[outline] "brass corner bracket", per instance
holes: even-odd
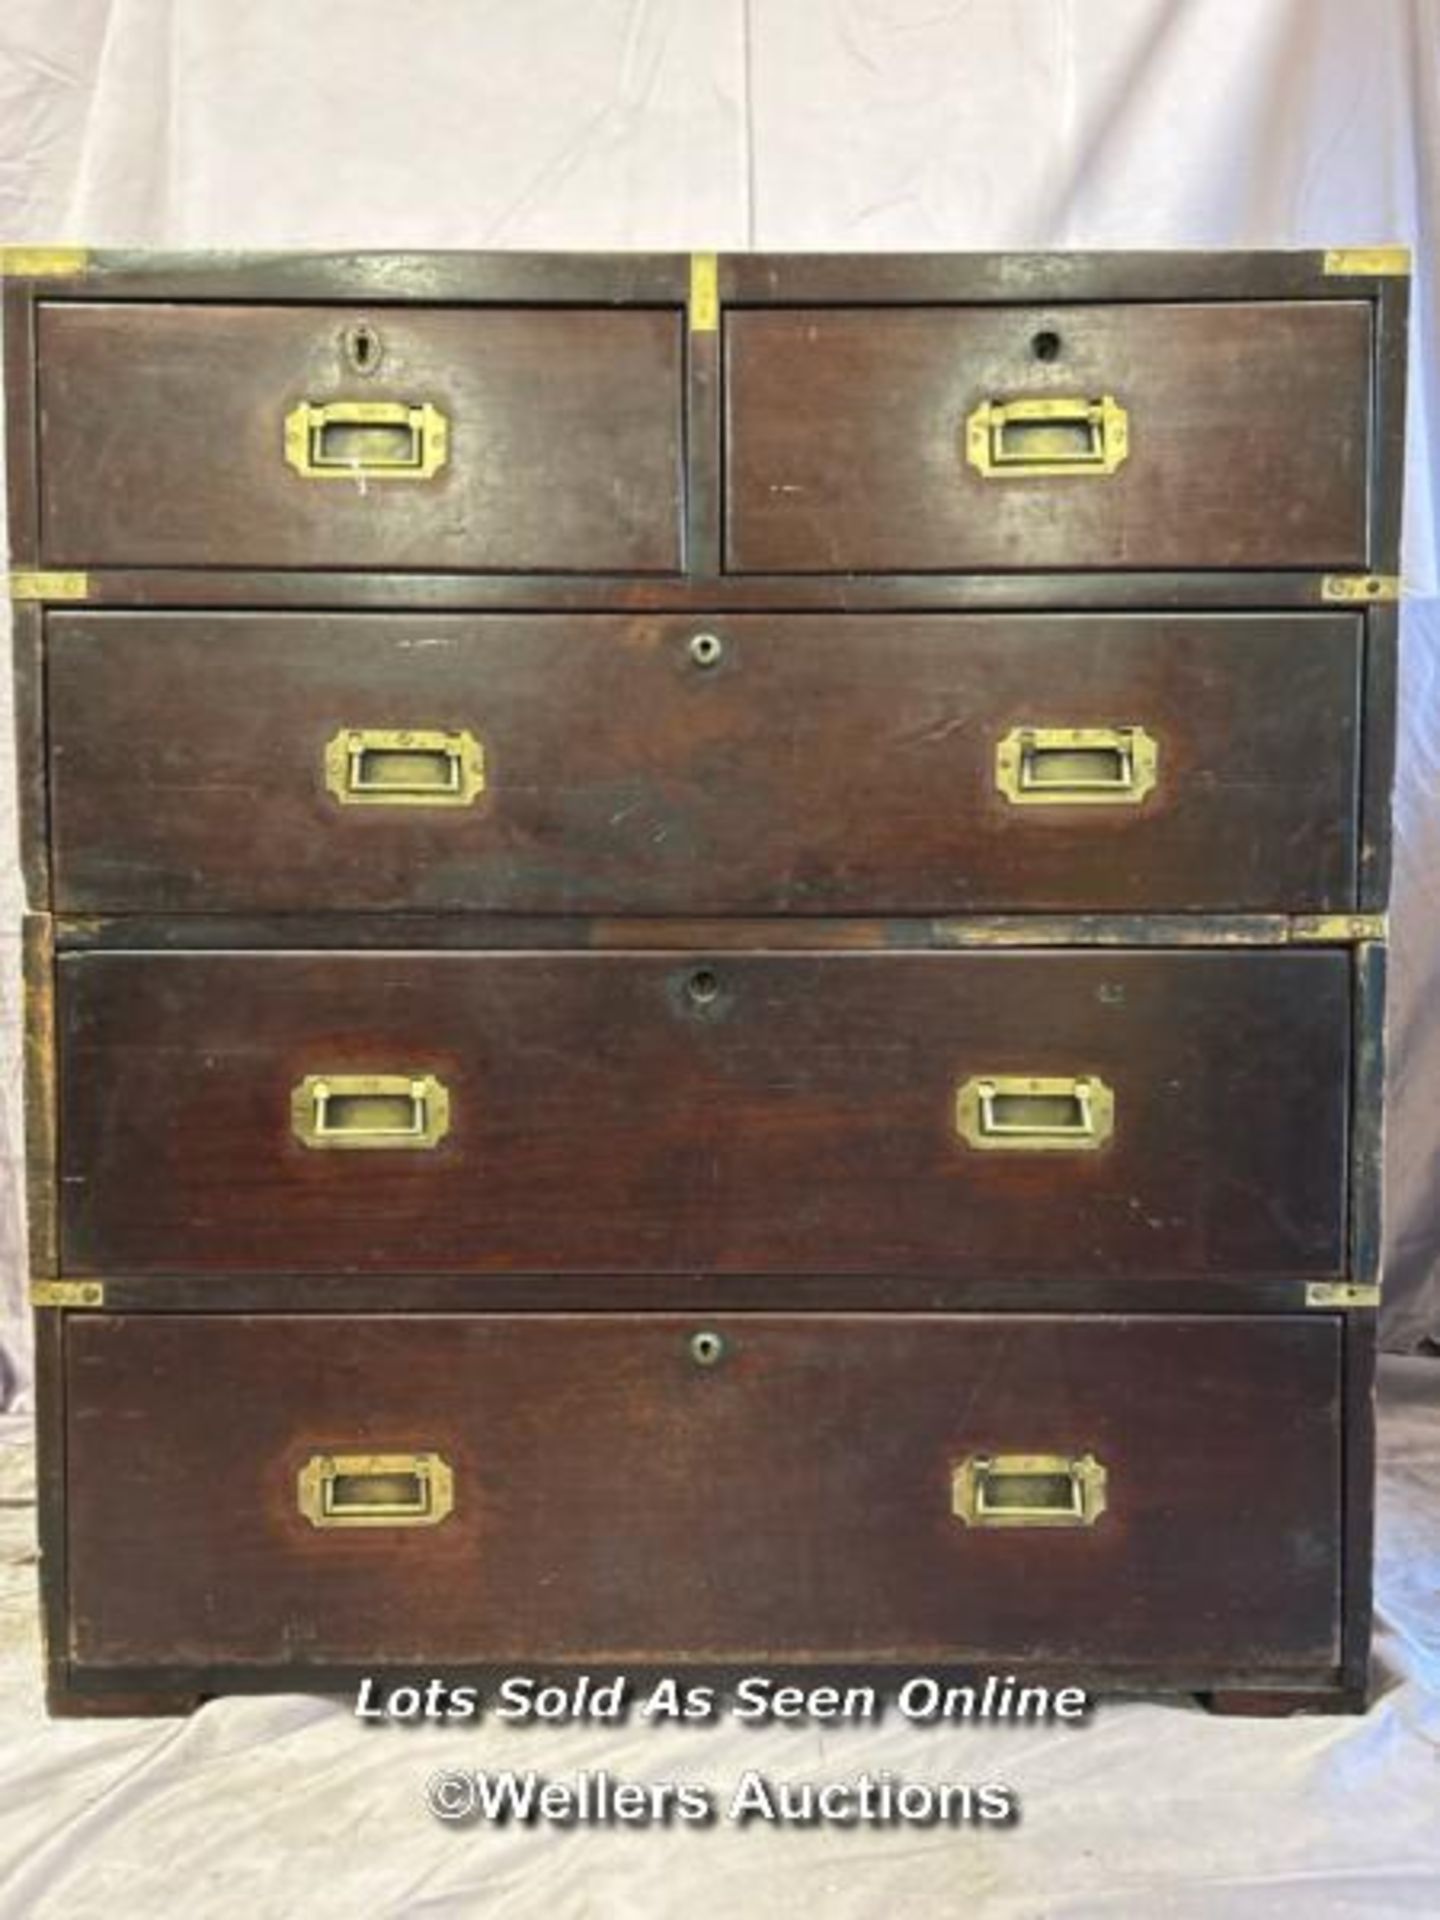
[[[32,1283],[30,1291],[30,1304],[37,1309],[95,1310],[105,1306],[105,1286],[103,1281],[37,1280]]]
[[[1377,1284],[1314,1282],[1307,1285],[1305,1298],[1306,1308],[1331,1310],[1342,1309],[1375,1309],[1380,1305],[1381,1290]]]
[[[32,278],[71,278],[88,272],[91,259],[90,249],[80,247],[37,246],[16,245],[0,247],[0,276]]]
[[[1399,576],[1375,573],[1358,575],[1325,575],[1321,583],[1321,597],[1325,602],[1340,604],[1386,604],[1400,600],[1402,584]]]
[[[1383,913],[1357,913],[1319,916],[1296,916],[1289,924],[1288,939],[1290,944],[1341,944],[1384,943],[1388,937],[1388,916]]]
[[[14,602],[75,602],[87,600],[89,594],[89,576],[83,572],[16,570],[9,575],[10,598]]]
[[[1328,249],[1324,255],[1324,272],[1331,276],[1374,277],[1407,276],[1411,273],[1411,252],[1407,245],[1393,244],[1379,247]]]

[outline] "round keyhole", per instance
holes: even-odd
[[[712,668],[718,664],[724,654],[724,645],[719,636],[707,632],[694,635],[689,642],[689,652],[691,659],[696,666],[705,669]]]
[[[344,337],[345,356],[352,370],[359,375],[368,376],[377,370],[383,356],[383,346],[378,332],[368,322],[359,322],[348,329]]]
[[[1059,357],[1062,349],[1061,337],[1055,330],[1043,329],[1034,335],[1031,342],[1031,349],[1035,358],[1043,362],[1052,362]]]
[[[689,1342],[689,1352],[694,1363],[698,1366],[708,1368],[716,1366],[723,1359],[727,1345],[719,1333],[707,1330],[694,1333]]]
[[[708,968],[700,968],[692,973],[687,983],[687,991],[691,1000],[697,1005],[704,1006],[713,1003],[719,995],[720,985],[718,978],[714,971]]]

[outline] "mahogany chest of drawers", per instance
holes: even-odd
[[[191,256],[11,252],[5,288],[11,534],[27,924],[30,1206],[51,1701],[57,1712],[182,1707],[207,1694],[517,1667],[974,1669],[1206,1695],[1254,1710],[1361,1701],[1367,1666],[1383,985],[1406,298],[1404,259],[1383,250],[1324,254],[873,257]]]

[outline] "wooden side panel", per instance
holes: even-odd
[[[1072,1276],[1333,1273],[1343,1268],[1350,969],[1345,953],[1067,952],[726,955],[707,963],[692,954],[62,955],[63,1254],[67,1271],[942,1273]],[[450,1090],[449,1133],[430,1149],[311,1149],[292,1132],[291,1095],[307,1075],[432,1073]],[[965,1145],[956,1128],[960,1084],[990,1074],[1099,1077],[1114,1092],[1114,1135],[1097,1150],[997,1151]]]
[[[51,906],[50,830],[48,797],[49,773],[45,687],[46,663],[45,630],[46,612],[38,603],[18,602],[12,605],[12,670],[19,849],[27,905],[36,912],[48,912]]]
[[[1361,754],[1359,904],[1363,911],[1384,912],[1389,904],[1393,858],[1392,792],[1395,778],[1397,705],[1401,607],[1394,605],[1370,608],[1365,621],[1363,704],[1364,726]]]
[[[1333,1670],[1338,1657],[1339,1340],[1334,1319],[726,1318],[703,1323],[725,1343],[718,1365],[696,1366],[690,1351],[697,1324],[671,1316],[230,1319],[80,1316],[68,1324],[71,1657],[90,1668],[246,1662],[275,1672],[328,1661],[432,1663],[772,1658],[1074,1662],[1117,1672],[1147,1663]],[[454,1512],[435,1527],[317,1530],[297,1509],[297,1473],[314,1454],[438,1452],[454,1472]],[[1092,1527],[971,1528],[952,1513],[952,1474],[968,1456],[1000,1452],[1091,1454],[1107,1470],[1107,1508]]]
[[[1355,896],[1360,621],[1355,615],[1107,617],[703,616],[145,615],[51,614],[50,696],[58,895],[63,911],[312,911],[320,907],[620,914],[1174,910],[1346,911]],[[485,788],[468,807],[343,805],[326,786],[326,748],[346,728],[470,729],[485,752]],[[1021,726],[1111,728],[1141,725],[1157,751],[1156,785],[1137,804],[1013,804],[996,783],[999,744]]]
[[[676,311],[184,306],[66,303],[41,306],[39,336],[41,535],[45,564],[58,567],[142,566],[311,567],[482,570],[675,571],[681,564],[682,320]],[[433,406],[449,421],[446,464],[428,479],[305,478],[286,462],[285,421],[297,405],[356,402]],[[346,332],[362,322],[376,341],[363,372],[354,363]]]
[[[735,312],[726,319],[728,562],[733,570],[782,572],[1367,566],[1372,309],[1358,299],[1315,303],[982,308],[810,308]],[[981,403],[1039,398],[1096,399],[1111,395],[1129,411],[1129,455],[1112,475],[984,478],[966,459],[966,421]]]
[[[35,1279],[55,1276],[58,1261],[57,1128],[56,972],[53,923],[46,915],[28,915],[22,925],[22,960],[24,999],[24,1047],[23,1058],[25,1130],[26,1210],[29,1273]]]
[[[1373,1613],[1373,1579],[1376,1490],[1376,1425],[1375,1420],[1376,1316],[1368,1311],[1348,1314],[1343,1321],[1344,1421],[1343,1469],[1342,1634],[1344,1680],[1362,1707],[1369,1690]]]
[[[39,549],[36,444],[35,308],[31,284],[7,277],[0,281],[0,307],[3,311],[5,446],[9,563],[14,569],[35,566]]]

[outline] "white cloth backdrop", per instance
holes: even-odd
[[[0,239],[159,247],[447,247],[876,249],[1325,245],[1408,239],[1418,250],[1406,570],[1409,589],[1395,937],[1387,1339],[1399,1346],[1440,1331],[1440,695],[1440,618],[1424,598],[1436,594],[1437,510],[1432,470],[1440,436],[1440,335],[1436,243],[1440,206],[1440,0],[755,0],[39,0],[0,0]],[[5,978],[0,1396],[24,1387],[15,936],[21,885],[9,854],[0,866]]]

